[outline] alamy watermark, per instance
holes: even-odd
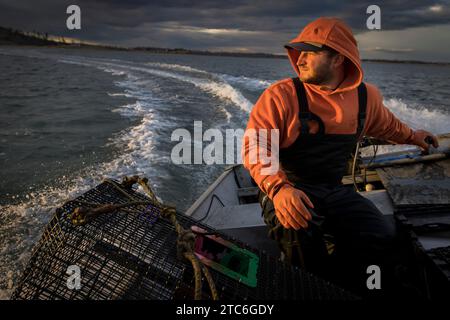
[[[66,10],[66,13],[71,15],[66,19],[66,25],[69,30],[81,30],[81,8],[77,5],[69,5]],[[369,30],[381,30],[381,8],[377,5],[369,5],[366,10],[366,13],[371,15],[366,19],[366,25]]]
[[[244,129],[225,129],[225,136],[222,131],[216,128],[210,128],[203,132],[203,125],[202,121],[194,121],[194,129],[193,134],[185,128],[181,128],[174,130],[171,136],[171,141],[179,142],[172,148],[171,159],[174,164],[205,164],[209,165],[216,164],[239,164],[243,163],[243,155],[239,151],[243,150],[243,142],[246,142],[247,156],[247,161],[250,165],[259,163],[263,165],[261,172],[262,175],[269,175],[277,173],[279,169],[279,129],[247,129],[244,133]],[[202,144],[207,143],[205,147]]]
[[[366,25],[369,30],[380,30],[381,28],[381,8],[377,5],[371,5],[367,7],[366,13],[371,15],[367,18]]]
[[[81,271],[79,266],[75,265],[70,265],[67,269],[66,273],[68,276],[66,283],[68,288],[71,290],[80,290],[81,288]]]
[[[366,272],[366,273],[370,275],[367,279],[366,281],[366,285],[369,290],[380,289],[381,289],[381,270],[379,266],[377,265],[371,265],[367,267]]]
[[[66,12],[66,13],[71,15],[66,19],[66,25],[69,30],[80,30],[81,28],[81,10],[79,6],[77,5],[71,5],[67,7]]]

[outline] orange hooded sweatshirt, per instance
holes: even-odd
[[[304,84],[310,111],[321,118],[325,126],[325,134],[356,134],[358,119],[358,97],[357,88],[364,77],[356,41],[351,30],[343,21],[333,18],[319,18],[306,26],[300,34],[289,43],[304,42],[313,42],[323,44],[336,50],[347,58],[345,79],[334,92],[321,90],[319,85]],[[286,148],[293,144],[300,134],[299,107],[295,88],[292,79],[288,78],[277,82],[265,90],[256,103],[250,115],[246,132],[250,129],[279,129],[279,149]],[[373,85],[366,82],[367,92],[367,105],[365,125],[361,136],[365,135],[398,143],[407,143],[412,139],[413,131],[405,124],[400,121],[384,106],[382,97],[378,89]],[[264,192],[272,199],[277,190],[283,185],[289,182],[281,167],[276,174],[268,175],[261,175],[261,169],[269,166],[258,161],[256,164],[249,160],[253,148],[264,147],[268,149],[266,153],[270,156],[270,133],[267,143],[249,143],[249,139],[244,139],[242,152],[244,165],[260,188]],[[296,64],[300,53],[293,49],[287,49],[289,59],[295,71],[299,76],[300,72]],[[309,133],[318,133],[318,124],[314,121],[309,121]]]

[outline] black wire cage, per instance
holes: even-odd
[[[148,197],[115,181],[108,180],[75,199],[58,208],[33,251],[32,256],[19,281],[11,299],[52,299],[89,300],[132,299],[181,300],[192,300],[194,296],[195,279],[192,264],[177,255],[177,233],[171,221],[162,215],[159,206],[146,204],[135,206],[131,210],[124,207],[113,212],[100,215],[83,225],[74,225],[71,219],[72,212],[82,203],[111,204],[125,204],[132,198],[136,200],[147,201]],[[209,246],[207,252],[220,252],[222,245],[209,239],[205,235],[213,235],[224,243],[230,244],[226,249],[238,254],[231,255],[227,267],[212,261],[208,267],[216,287],[219,299],[248,299],[353,300],[355,296],[327,282],[299,269],[288,265],[277,259],[217,232],[177,212],[177,220],[185,228],[202,228],[203,245]],[[212,299],[207,282],[202,281],[202,299]],[[74,286],[72,269],[74,265],[79,272],[79,283]]]

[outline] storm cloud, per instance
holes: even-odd
[[[291,39],[310,21],[321,16],[334,16],[344,19],[353,29],[354,33],[364,39],[367,32],[366,23],[368,16],[366,9],[373,1],[323,1],[285,0],[274,1],[202,0],[153,1],[136,0],[126,1],[113,0],[94,1],[44,0],[39,2],[28,0],[8,1],[0,0],[0,25],[24,30],[37,31],[124,46],[143,46],[215,50],[281,53],[283,44]],[[410,0],[376,1],[381,10],[382,30],[373,32],[413,30],[417,28],[432,28],[443,26],[448,29],[450,22],[450,0],[425,1]],[[80,6],[82,14],[82,30],[67,30],[65,23],[67,17],[66,8],[71,4],[76,4]],[[402,47],[401,40],[398,47],[388,49],[382,42],[371,48],[366,48],[368,52],[382,53],[386,51],[402,54],[420,51],[420,46],[415,49],[411,43],[406,47]],[[375,51],[375,47],[383,49]]]

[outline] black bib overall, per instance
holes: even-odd
[[[347,163],[356,144],[364,125],[366,113],[367,95],[366,86],[362,83],[358,88],[359,111],[358,116],[358,128],[354,134],[326,134],[323,121],[316,115],[310,112],[304,86],[298,78],[293,78],[299,103],[299,119],[301,123],[301,131],[296,141],[288,148],[280,149],[280,161],[281,167],[295,187],[306,193],[315,206],[315,212],[326,219],[318,233],[317,227],[309,223],[308,231],[302,230],[286,229],[279,223],[271,200],[263,201],[264,194],[260,193],[260,203],[262,203],[264,219],[269,228],[269,236],[277,241],[288,262],[321,274],[326,266],[322,265],[328,254],[324,245],[323,238],[310,235],[326,233],[334,236],[335,252],[349,267],[343,267],[345,272],[361,273],[367,263],[379,263],[379,259],[384,253],[384,249],[394,237],[394,225],[387,221],[373,203],[353,190],[353,186],[343,186],[341,181],[346,169]],[[319,125],[319,130],[317,134],[310,134],[308,123],[310,119],[317,121]]]
[[[325,127],[323,121],[316,115],[309,110],[309,108],[304,86],[298,78],[293,78],[294,84],[296,89],[299,106],[299,118],[301,125],[301,131],[296,141],[289,148],[280,149],[280,163],[283,170],[287,175],[289,180],[294,183],[320,184],[337,185],[341,183],[342,178],[345,173],[347,162],[350,158],[352,151],[355,147],[359,136],[363,128],[366,114],[367,94],[366,88],[363,82],[358,88],[359,109],[358,118],[358,127],[356,133],[352,134],[325,134]],[[319,131],[315,134],[310,134],[308,120],[314,120],[318,122],[319,126]]]

